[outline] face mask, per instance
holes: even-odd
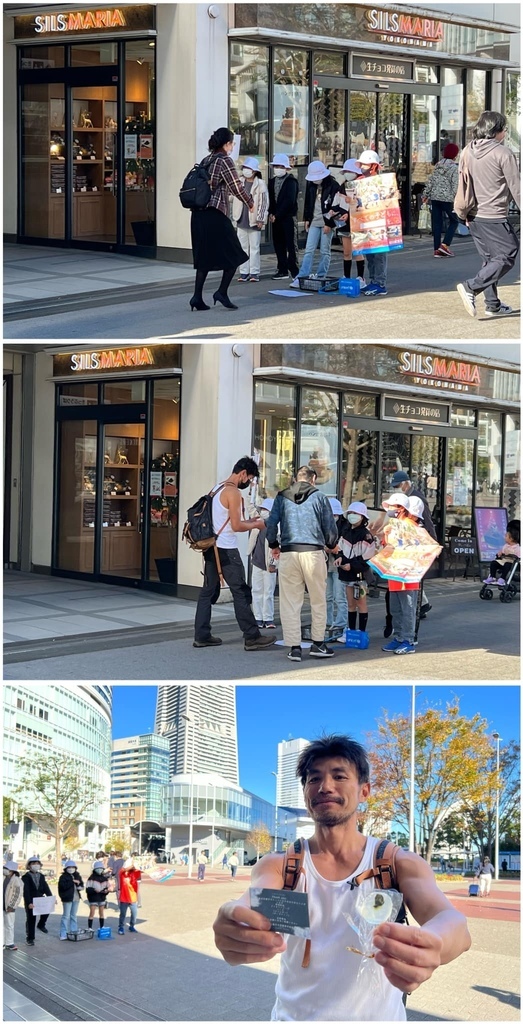
[[[357,174],[353,172],[345,171],[343,173],[346,180],[346,181],[350,181],[354,180],[357,176]]]
[[[74,874],[74,873],[76,869],[71,867],[69,868],[67,868],[66,871],[70,874]]]
[[[396,518],[398,514],[397,510],[387,510],[387,516],[391,518]]]
[[[95,873],[102,874],[104,869],[102,868],[93,869],[95,870]]]
[[[274,175],[278,177],[280,177],[284,176],[287,172],[286,168],[280,167],[275,167],[274,170]]]
[[[349,513],[347,516],[348,522],[354,525],[359,523],[362,521],[362,517],[357,514],[353,513]]]
[[[247,168],[243,168],[242,171],[244,177],[249,178],[253,177],[254,173],[252,169]]]
[[[30,871],[36,873],[38,873],[40,869],[40,866],[36,864],[31,864],[30,867]]]
[[[252,481],[244,481],[246,482],[239,483],[238,486],[239,489],[245,489],[249,487],[251,482]]]
[[[8,877],[11,875],[11,871],[8,869],[5,868],[4,867],[3,872],[4,877]]]

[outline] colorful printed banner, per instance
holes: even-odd
[[[489,562],[495,559],[496,555],[506,543],[505,538],[508,520],[507,510],[503,508],[476,508],[474,512],[480,562]]]
[[[369,563],[382,578],[411,583],[419,583],[442,550],[442,546],[433,540],[424,528],[417,526],[411,519],[390,519],[384,529],[387,542],[386,546],[370,559]]]
[[[358,179],[351,184],[359,207],[350,214],[351,233],[354,256],[395,251],[403,248],[401,212],[397,195],[397,185],[395,173],[385,173],[375,176]]]
[[[175,869],[171,867],[165,867],[152,870],[147,873],[149,878],[153,881],[158,882],[162,882],[168,880],[176,874]]]

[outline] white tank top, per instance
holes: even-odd
[[[276,1001],[270,1019],[276,1021],[403,1021],[407,1019],[401,991],[390,984],[384,975],[381,993],[373,992],[365,981],[357,981],[358,970],[361,965],[361,957],[346,950],[347,946],[352,945],[359,948],[359,939],[342,914],[355,904],[357,890],[351,890],[347,878],[340,881],[331,881],[322,877],[313,864],[308,844],[305,840],[304,868],[306,875],[311,932],[310,965],[306,968],[301,967],[306,940],[287,935],[287,950],[281,956],[281,965],[276,987]],[[360,863],[350,878],[372,867],[374,851],[381,840],[367,836],[365,849]],[[372,892],[375,888],[373,879],[361,883],[360,890]],[[296,890],[305,892],[305,878],[300,874]]]
[[[214,496],[212,507],[213,527],[216,534],[220,531],[229,516],[229,511],[223,505],[220,500],[225,488],[223,488]],[[227,549],[237,548],[238,544],[236,536],[229,521],[217,538],[217,544],[218,548]],[[219,482],[213,490],[220,486]]]

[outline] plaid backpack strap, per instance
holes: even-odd
[[[282,868],[283,882],[283,889],[292,890],[296,888],[300,875],[303,874],[305,883],[305,891],[307,890],[306,881],[306,877],[303,865],[305,856],[305,848],[302,839],[297,839],[285,852]],[[310,965],[310,958],[311,940],[307,939],[305,943],[305,949],[301,967],[305,968]]]

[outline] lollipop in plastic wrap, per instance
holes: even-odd
[[[350,911],[344,914],[348,923],[358,936],[359,942],[359,947],[351,946],[346,947],[349,952],[361,956],[361,962],[358,971],[358,981],[363,974],[367,980],[372,986],[380,991],[386,979],[383,971],[374,959],[378,948],[374,946],[373,940],[374,928],[386,922],[395,922],[403,903],[403,895],[394,889],[365,891],[359,889],[355,902]]]

